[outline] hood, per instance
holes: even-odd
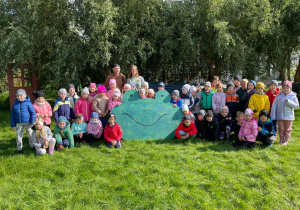
[[[31,97],[27,96],[26,97],[23,101],[18,101],[20,100],[16,99],[15,102],[18,103],[31,102],[30,98]]]
[[[62,130],[69,126],[70,124],[68,120],[63,116],[60,116],[58,120],[58,123],[63,121],[63,122],[67,123],[66,124],[64,128],[60,128],[57,123],[57,127],[61,130]]]
[[[258,122],[262,124],[268,124],[273,123],[273,120],[269,117],[265,123],[263,123],[259,120]]]
[[[295,92],[291,91],[288,95],[289,96],[296,96],[297,98],[297,94]],[[281,91],[280,95],[284,96],[286,95],[282,92]]]

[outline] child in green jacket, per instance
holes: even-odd
[[[212,110],[212,97],[214,93],[214,92],[211,87],[211,83],[210,82],[206,82],[204,88],[204,89],[201,94],[201,99],[200,103],[202,107],[202,109],[203,109],[207,112],[208,110]]]
[[[70,127],[70,123],[69,122],[64,116],[60,116],[58,119],[58,124],[55,126],[54,131],[54,135],[56,139],[57,146],[59,151],[63,149],[68,146],[68,147],[73,148],[74,146],[74,142],[73,133]]]

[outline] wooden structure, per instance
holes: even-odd
[[[24,89],[31,100],[31,103],[34,103],[35,99],[33,92],[38,90],[38,86],[37,75],[30,64],[27,64],[15,66],[9,63],[8,68],[8,80],[9,90],[10,110],[15,102],[16,98],[16,91],[19,89]]]

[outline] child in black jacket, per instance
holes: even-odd
[[[218,118],[215,118],[212,110],[208,110],[208,111],[204,120],[204,122],[202,128],[202,139],[205,140],[212,140],[214,141],[218,139],[219,127],[219,123],[217,119]]]
[[[229,108],[225,105],[221,108],[220,114],[218,114],[219,128],[219,139],[221,140],[228,139],[226,140],[230,139],[231,128],[232,120],[232,116],[229,112]]]
[[[195,125],[197,129],[197,136],[203,137],[202,136],[202,129],[204,121],[205,116],[206,114],[205,110],[200,110],[198,113],[197,117],[195,121]]]

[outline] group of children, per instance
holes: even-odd
[[[299,106],[296,94],[291,91],[292,85],[291,81],[285,81],[282,86],[282,93],[278,90],[276,81],[271,81],[270,90],[264,93],[265,85],[261,82],[256,83],[251,80],[235,78],[233,83],[227,83],[227,92],[223,93],[223,86],[217,76],[212,83],[206,82],[202,92],[199,84],[192,85],[184,84],[181,90],[174,90],[171,94],[171,106],[180,108],[185,116],[175,132],[175,136],[180,139],[198,136],[206,140],[230,139],[230,134],[233,130],[238,140],[232,145],[252,148],[257,140],[271,146],[276,139],[277,121],[279,126],[280,144],[286,145],[290,137],[292,123],[294,119],[294,113],[293,109]],[[18,153],[22,153],[22,143],[23,129],[26,129],[31,149],[35,149],[37,154],[46,154],[46,149],[49,148],[49,155],[53,154],[55,144],[59,152],[66,147],[72,148],[80,143],[93,145],[93,142],[103,136],[109,148],[121,148],[122,131],[120,126],[116,121],[116,115],[109,112],[115,107],[123,103],[123,94],[130,89],[136,89],[135,83],[125,84],[122,90],[116,88],[116,79],[110,79],[108,91],[103,85],[90,84],[89,88],[82,88],[80,97],[76,94],[74,85],[70,84],[67,90],[63,88],[58,91],[59,97],[56,101],[53,109],[45,99],[44,91],[34,91],[36,102],[32,105],[24,89],[19,89],[16,93],[17,98],[11,113],[11,126],[17,133],[17,141]],[[155,98],[155,90],[149,89],[148,82],[144,82],[138,90],[140,99]],[[50,128],[52,114],[56,123],[53,136]],[[158,90],[165,90],[165,84],[161,81],[158,86]]]

